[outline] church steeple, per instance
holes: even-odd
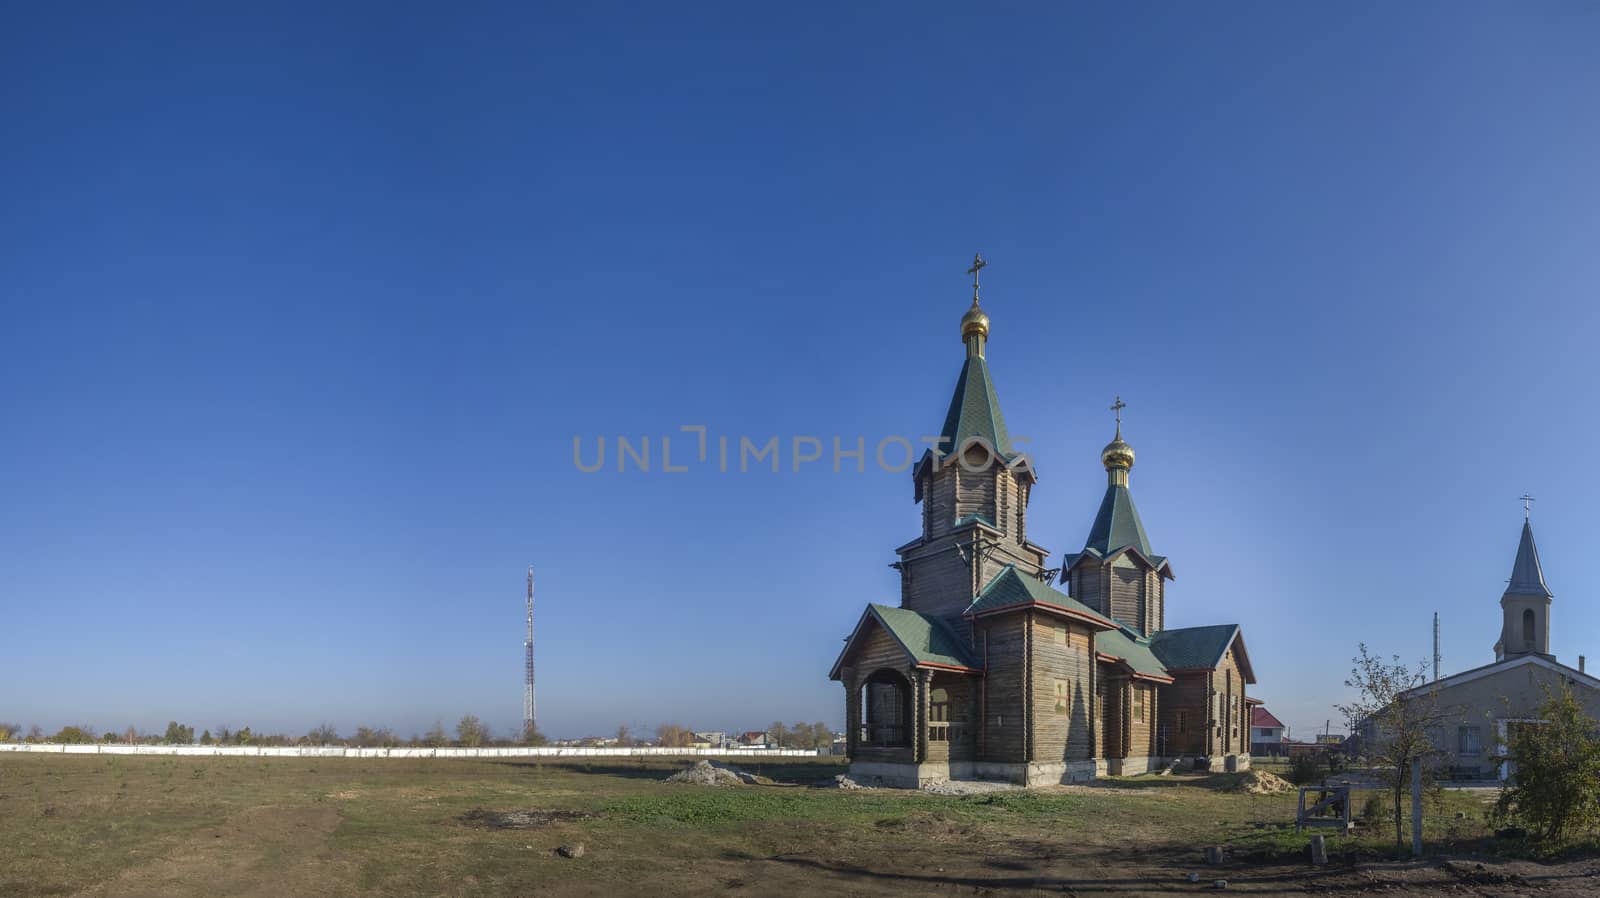
[[[899,548],[903,608],[958,620],[979,590],[1008,565],[1031,577],[1043,577],[1047,551],[1028,541],[1026,511],[1036,476],[1025,455],[1014,449],[985,357],[991,321],[980,305],[978,274],[988,264],[977,255],[967,273],[972,276],[973,300],[960,322],[965,356],[935,447],[924,453],[912,472],[915,501],[922,505],[921,536]]]
[[[1500,601],[1503,611],[1503,626],[1500,640],[1496,645],[1496,660],[1529,654],[1535,654],[1554,659],[1549,650],[1549,614],[1553,596],[1545,581],[1526,506],[1532,497],[1525,497],[1525,518],[1511,576]]]
[[[1120,429],[1120,415],[1126,404],[1118,396],[1111,408],[1117,415],[1115,437],[1102,451],[1100,457],[1107,474],[1107,488],[1082,551],[1065,559],[1062,580],[1068,583],[1070,594],[1094,609],[1112,617],[1145,636],[1163,628],[1164,616],[1164,580],[1173,577],[1167,559],[1153,552],[1129,490],[1129,474],[1136,458],[1133,447],[1124,441]]]

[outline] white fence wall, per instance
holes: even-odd
[[[0,743],[0,753],[11,752],[124,755],[160,755],[244,757],[389,758],[493,758],[668,757],[815,757],[824,753],[816,750],[774,749],[707,749],[640,747],[626,748],[548,747],[423,748],[374,748],[294,746],[284,747],[169,745],[11,743]]]

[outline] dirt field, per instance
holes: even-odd
[[[1333,841],[1334,864],[1315,870],[1303,858],[1306,837],[1292,833],[1293,795],[1255,796],[1227,791],[1229,777],[1139,778],[1098,786],[960,796],[821,788],[841,767],[823,761],[746,767],[781,784],[720,788],[664,784],[660,780],[686,763],[621,761],[601,763],[240,759],[11,755],[0,758],[0,896],[104,896],[485,895],[986,895],[991,894],[1170,895],[1212,890],[1215,878],[1227,878],[1229,891],[1253,894],[1592,895],[1600,891],[1600,858],[1544,863],[1490,858],[1485,851],[1520,851],[1490,838],[1483,821],[1484,796],[1447,793],[1428,808],[1429,859],[1422,862],[1383,862],[1374,833]],[[1229,858],[1221,868],[1203,865],[1202,847],[1222,844]],[[561,857],[556,849],[582,843],[582,857]]]

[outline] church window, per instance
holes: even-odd
[[[1066,679],[1055,679],[1055,699],[1054,710],[1058,713],[1070,713],[1071,681]]]
[[[1525,609],[1522,615],[1522,627],[1523,639],[1526,649],[1531,650],[1537,645],[1535,612],[1531,609]]]
[[[1134,719],[1140,722],[1145,722],[1145,690],[1142,686],[1134,685],[1133,689]]]
[[[947,690],[943,688],[937,688],[930,691],[929,710],[929,740],[935,742],[949,742],[949,726],[950,714],[949,695]]]
[[[1069,631],[1067,626],[1063,624],[1054,626],[1053,633],[1055,642],[1062,645],[1067,645],[1069,641]]]
[[[1465,756],[1475,756],[1481,754],[1481,728],[1477,726],[1461,726],[1458,730],[1458,755]]]
[[[1178,710],[1176,713],[1176,726],[1178,734],[1188,734],[1188,712],[1185,710]]]

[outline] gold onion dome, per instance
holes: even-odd
[[[1135,460],[1135,453],[1133,448],[1120,437],[1120,427],[1115,438],[1111,443],[1106,445],[1101,454],[1102,463],[1108,471],[1118,468],[1131,469]]]
[[[979,306],[977,298],[974,297],[973,304],[961,320],[961,331],[963,341],[973,334],[978,334],[986,339],[989,334],[990,322],[988,317]]]

